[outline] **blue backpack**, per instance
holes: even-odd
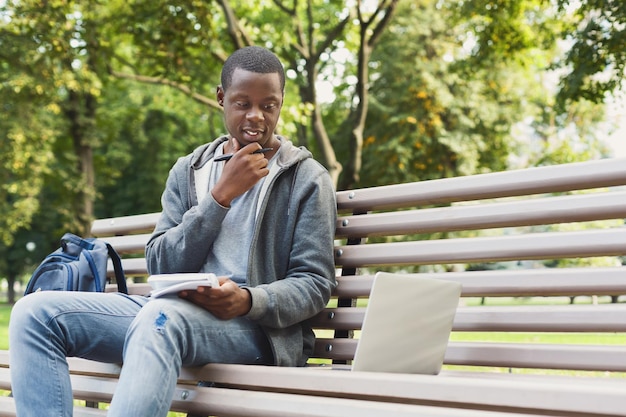
[[[119,255],[111,245],[101,240],[94,238],[85,239],[67,232],[61,239],[61,247],[46,257],[36,269],[30,279],[24,295],[39,291],[79,291],[104,292],[107,282],[107,266],[108,258],[111,258],[115,272],[115,277],[119,292],[127,294],[126,282]]]

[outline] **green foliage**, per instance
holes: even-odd
[[[0,145],[3,155],[3,160],[0,172],[0,199],[3,203],[0,207],[0,244],[10,245],[13,240],[13,234],[21,228],[28,226],[32,217],[39,209],[38,195],[41,191],[43,184],[41,175],[46,173],[52,155],[45,139],[38,146],[32,139],[32,135],[42,134],[45,138],[50,136],[45,126],[30,124],[30,129],[19,123],[20,116],[9,109],[13,105],[4,105],[5,116],[11,114],[16,117],[9,120],[3,119],[4,123],[0,122]]]
[[[471,1],[450,2],[449,6],[458,11],[459,22],[468,22],[476,42],[473,53],[476,65],[481,66],[519,58],[519,53],[531,49],[549,49],[565,46],[567,53],[561,58],[544,62],[547,68],[560,69],[561,73],[556,103],[559,112],[564,111],[567,104],[582,99],[602,104],[607,94],[623,87],[624,73],[626,66],[626,4],[621,0],[559,0],[552,2],[541,0],[479,0]]]
[[[17,27],[12,30],[1,26],[0,55],[3,59],[0,64],[0,93],[3,97],[0,121],[0,145],[3,155],[0,171],[0,208],[0,245],[12,245],[15,231],[28,225],[33,215],[38,209],[37,197],[42,187],[40,177],[42,169],[51,158],[49,151],[49,141],[53,133],[53,127],[47,124],[50,120],[43,117],[40,123],[30,126],[31,114],[37,109],[38,116],[44,116],[44,112],[39,107],[45,100],[44,96],[45,90],[37,81],[30,71],[12,75],[13,63],[7,58],[17,56],[26,42],[19,35],[22,29]],[[34,138],[43,137],[43,146],[37,145]],[[35,179],[31,178],[33,168],[35,172]]]
[[[605,113],[605,105],[582,99],[571,103],[560,111],[554,106],[546,105],[546,103],[554,103],[555,99],[543,93],[543,97],[539,96],[535,99],[535,104],[532,123],[528,127],[532,129],[531,134],[526,134],[526,140],[520,142],[518,153],[519,157],[516,166],[535,166],[576,162],[601,158],[610,156],[611,152],[602,139],[601,128]]]
[[[363,183],[368,185],[420,180],[506,169],[506,159],[515,145],[510,136],[511,126],[520,120],[524,113],[524,98],[533,86],[528,84],[530,76],[524,68],[513,64],[493,66],[489,70],[473,66],[474,60],[464,46],[466,24],[454,26],[454,15],[434,1],[422,1],[420,6],[406,4],[381,40],[380,46],[373,55],[375,77],[370,89],[373,97],[365,137]]]
[[[167,88],[149,86],[139,89],[131,83],[122,82],[119,89],[111,90],[110,104],[125,102],[124,108],[103,106],[103,114],[111,118],[107,120],[101,120],[103,141],[104,146],[95,154],[96,169],[99,174],[97,184],[96,217],[111,217],[160,211],[160,198],[169,170],[177,158],[190,152],[196,147],[223,133],[221,115],[207,112],[203,106],[193,103],[180,93]]]
[[[135,0],[137,1],[121,1],[114,7],[107,7],[109,18],[105,23],[107,39],[118,37],[124,42],[125,48],[115,48],[114,58],[117,69],[126,69],[148,76],[155,76],[200,88],[209,75],[215,75],[219,70],[221,62],[228,53],[218,39],[218,30],[223,29],[217,2],[195,1],[186,1],[174,3],[163,1]]]
[[[543,0],[528,0],[524,1],[510,0],[478,0],[476,1],[460,1],[460,7],[454,2],[449,3],[448,7],[453,13],[458,24],[465,27],[467,31],[465,36],[472,46],[471,54],[473,65],[487,68],[494,64],[511,64],[518,63],[523,64],[529,51],[551,50],[560,33],[562,22],[557,17],[550,3]],[[535,58],[546,63],[538,54]]]
[[[558,0],[561,12],[571,22],[564,30],[561,36],[573,45],[559,66],[569,69],[559,82],[560,89],[557,98],[557,104],[562,107],[572,101],[583,99],[596,103],[603,102],[607,94],[623,87],[624,76],[626,69],[626,3],[622,0],[588,0],[584,1]]]

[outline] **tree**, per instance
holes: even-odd
[[[626,3],[621,0],[588,0],[584,1],[558,0],[559,10],[568,24],[563,29],[561,36],[571,44],[571,48],[563,60],[557,63],[558,67],[567,69],[560,80],[557,102],[562,109],[570,102],[585,99],[594,103],[602,103],[607,95],[624,87],[624,80],[626,68]]]
[[[531,42],[512,51],[498,51],[482,52],[477,45],[479,37],[473,34],[482,28],[477,20],[458,17],[455,10],[442,7],[439,1],[423,1],[417,4],[404,4],[380,42],[380,46],[373,55],[374,79],[371,84],[370,93],[375,99],[369,114],[366,132],[362,186],[428,179],[506,169],[510,154],[515,151],[517,144],[511,135],[512,127],[531,114],[536,105],[545,104],[544,88],[535,78],[537,57],[550,52],[533,46]]]
[[[13,245],[14,235],[20,228],[27,227],[39,207],[37,198],[43,187],[42,175],[50,172],[53,159],[51,148],[54,138],[60,126],[55,119],[60,109],[49,101],[49,82],[38,75],[43,68],[37,61],[30,65],[25,62],[30,56],[23,52],[30,47],[31,41],[22,36],[23,28],[20,23],[11,28],[6,25],[0,26],[0,68],[0,93],[3,97],[0,121],[0,142],[3,156],[0,173],[0,245]],[[6,16],[0,14],[5,20]]]
[[[202,47],[213,46],[216,62],[223,62],[229,49],[234,49],[255,43],[271,45],[291,69],[298,87],[299,103],[291,106],[293,110],[285,113],[294,115],[294,133],[303,144],[308,144],[318,151],[322,160],[336,183],[343,167],[337,160],[333,146],[325,125],[317,96],[317,82],[321,70],[333,63],[326,58],[332,50],[340,45],[355,15],[357,16],[358,46],[358,68],[356,97],[352,120],[355,149],[351,172],[358,172],[361,162],[360,150],[367,106],[368,64],[369,56],[378,38],[391,19],[398,0],[380,2],[372,12],[367,11],[367,6],[358,1],[351,7],[342,2],[287,2],[274,0],[274,7],[260,7],[249,3],[220,0],[219,4],[222,13],[213,18],[211,30],[218,34],[221,28],[226,37],[203,41]],[[168,47],[159,42],[156,50],[167,49],[167,59],[163,61],[148,52],[153,49],[143,48],[155,40],[170,39],[161,35],[163,27],[179,26],[169,18],[166,22],[158,18],[159,24],[150,30],[134,31],[129,32],[135,43],[142,45],[142,53],[145,60],[153,63],[149,68],[157,68],[157,76],[142,75],[142,67],[125,65],[130,71],[112,71],[113,76],[143,82],[171,86],[214,108],[219,108],[216,102],[187,84],[198,85],[197,80],[203,77],[185,77],[178,79],[167,75],[168,61],[187,62],[185,69],[194,68],[194,56],[187,54],[180,55],[179,49]],[[184,4],[175,7],[176,16],[194,16],[195,23],[204,21],[196,11]],[[310,124],[313,143],[307,140],[307,128]],[[158,6],[145,6],[141,10],[157,10]],[[289,36],[291,24],[295,29],[295,36]],[[163,16],[169,13],[158,13],[153,16]],[[305,119],[303,115],[310,116],[310,121]],[[239,16],[247,16],[243,22]],[[148,37],[144,32],[153,33]]]
[[[134,11],[126,2],[70,2],[62,1],[38,2],[26,0],[3,2],[0,6],[0,53],[1,59],[0,89],[4,98],[0,118],[0,138],[4,156],[0,170],[2,182],[0,206],[0,252],[2,256],[0,271],[8,277],[10,291],[15,280],[34,266],[30,263],[14,261],[25,257],[24,242],[36,242],[37,251],[29,254],[35,263],[58,245],[58,238],[65,230],[87,235],[97,199],[96,172],[100,173],[97,183],[106,185],[109,178],[120,178],[122,166],[116,165],[115,157],[123,146],[109,145],[123,142],[120,137],[137,135],[137,130],[115,130],[118,118],[128,120],[133,109],[117,92],[123,84],[111,85],[116,79],[110,75],[112,63],[121,61],[127,64],[134,51],[125,30],[119,30],[129,19]],[[172,157],[167,159],[168,166],[154,175],[161,181],[158,192],[142,184],[136,189],[149,190],[152,211],[158,209],[158,197]],[[189,141],[168,139],[168,143],[189,145]],[[184,79],[184,73],[175,67],[177,76],[172,79]],[[133,196],[125,195],[124,202],[133,202]],[[150,117],[150,122],[157,122],[158,117]],[[132,149],[126,149],[126,155],[132,155]],[[148,160],[143,166],[153,168]],[[42,232],[33,235],[30,229]],[[170,16],[177,15],[175,7]],[[113,130],[116,136],[108,136]],[[125,208],[131,212],[137,208]]]
[[[310,149],[328,168],[340,188],[505,169],[517,146],[510,129],[524,114],[537,119],[535,136],[550,150],[550,158],[563,158],[568,151],[551,129],[576,125],[582,142],[594,147],[592,130],[584,130],[597,108],[583,104],[559,115],[542,110],[554,106],[554,93],[537,88],[536,73],[551,68],[557,41],[578,15],[561,0],[561,10],[542,0],[452,2],[387,0],[376,2],[321,0],[276,0],[264,2],[181,0],[175,4],[161,0],[49,1],[20,0],[0,4],[0,91],[5,99],[0,117],[0,141],[6,153],[1,170],[0,233],[7,248],[33,225],[47,225],[45,245],[53,245],[59,232],[86,233],[92,217],[122,215],[157,210],[162,184],[175,157],[222,133],[220,107],[213,98],[223,60],[235,49],[252,43],[271,47],[286,64],[289,81],[280,131]],[[614,1],[603,4],[587,0],[582,7],[602,8],[616,18],[610,33],[619,35],[622,7]],[[317,84],[323,79],[334,84],[335,101],[321,103]],[[611,53],[619,60],[619,47]]]
[[[97,183],[96,215],[100,218],[160,211],[160,197],[169,171],[176,159],[212,138],[222,134],[221,113],[207,112],[206,107],[192,101],[184,94],[172,88],[138,84],[134,82],[118,81],[116,89],[111,89],[104,93],[106,99],[102,106],[102,119],[107,116],[108,120],[101,120],[102,145],[95,154],[95,163],[98,174]],[[123,107],[118,106],[120,102],[126,103]]]
[[[306,137],[307,125],[311,125],[311,133],[315,142],[308,142],[319,154],[336,185],[344,166],[337,160],[333,143],[323,117],[323,110],[318,100],[317,82],[325,69],[330,73],[337,72],[327,68],[336,65],[330,58],[332,51],[345,45],[345,39],[350,36],[350,25],[356,15],[355,29],[358,34],[356,43],[358,68],[354,105],[350,119],[353,150],[348,177],[358,176],[361,164],[362,133],[367,112],[369,75],[368,68],[369,57],[380,35],[391,20],[398,0],[388,0],[377,2],[373,10],[369,10],[370,5],[359,0],[352,5],[341,2],[317,2],[310,0],[303,3],[296,1],[289,2],[274,0],[275,8],[287,18],[274,18],[275,10],[268,8],[252,15],[259,18],[255,25],[246,26],[241,23],[227,1],[220,1],[224,8],[230,35],[234,44],[241,47],[252,38],[247,31],[253,27],[263,28],[258,35],[262,43],[273,45],[275,50],[284,57],[294,75],[300,98],[300,106],[305,113],[310,116],[310,121],[306,121],[301,118],[296,123],[296,131],[302,144],[307,144]],[[253,21],[250,11],[238,7],[239,14],[244,15]],[[292,31],[285,25],[285,21],[294,27],[295,36],[287,36]]]
[[[353,13],[339,2],[339,8],[334,4],[330,3],[325,7],[315,7],[314,1],[308,0],[303,7],[299,7],[298,1],[293,1],[289,7],[286,2],[275,0],[274,4],[286,15],[295,28],[296,36],[289,39],[286,48],[287,61],[296,77],[296,81],[301,102],[310,115],[310,122],[304,120],[298,124],[298,130],[301,135],[301,142],[305,142],[307,125],[311,125],[312,133],[317,147],[335,185],[343,168],[338,161],[326,127],[318,100],[316,84],[321,70],[327,64],[321,59],[343,36],[347,26],[351,21]],[[331,19],[321,17],[333,16]],[[357,8],[361,2],[357,2]]]
[[[398,5],[398,1],[381,1],[374,10],[368,13],[359,0],[356,10],[358,21],[358,41],[356,81],[354,100],[356,104],[352,109],[348,120],[350,124],[349,147],[350,151],[346,173],[343,178],[342,188],[350,188],[359,182],[361,173],[364,136],[370,98],[369,90],[370,86],[370,60],[375,47],[391,20]]]
[[[54,113],[57,130],[47,138],[51,150],[56,147],[60,139],[67,139],[72,150],[74,166],[72,170],[77,175],[67,175],[65,183],[75,211],[76,225],[84,233],[92,216],[94,175],[92,161],[92,151],[97,101],[101,86],[97,76],[92,69],[96,67],[95,56],[89,53],[88,45],[97,41],[97,35],[86,22],[85,17],[74,2],[55,1],[43,3],[25,1],[21,2],[6,2],[0,11],[5,18],[0,41],[3,47],[15,43],[20,46],[4,49],[4,57],[10,64],[9,83],[14,83],[21,78],[28,76],[27,85],[35,90],[40,95],[38,102]],[[25,126],[36,125],[41,117],[41,111],[30,111],[21,121]],[[21,99],[18,104],[25,110],[34,109]],[[36,136],[30,142],[33,147],[41,146]],[[36,172],[31,174],[31,180],[41,181]],[[14,92],[11,96],[19,99]],[[60,122],[61,114],[65,119]],[[43,161],[43,165],[51,165]]]

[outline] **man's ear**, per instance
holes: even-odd
[[[224,103],[224,91],[222,87],[223,86],[217,86],[216,91],[216,95],[218,104],[223,107]]]

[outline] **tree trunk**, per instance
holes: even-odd
[[[16,299],[16,295],[14,286],[16,281],[16,276],[13,274],[11,272],[7,278],[7,301],[10,305],[11,304],[15,303]]]
[[[74,91],[69,91],[68,104],[65,113],[68,118],[70,135],[72,139],[74,150],[77,160],[77,170],[80,176],[79,184],[76,190],[76,211],[79,224],[79,233],[87,237],[90,231],[90,225],[94,215],[95,177],[93,161],[93,152],[91,136],[95,130],[96,99],[93,95]]]
[[[326,167],[336,188],[338,184],[339,176],[342,171],[342,165],[337,160],[335,152],[325,127],[317,101],[315,85],[317,77],[317,70],[315,64],[312,60],[307,60],[307,87],[301,93],[304,102],[312,103],[313,107],[312,118],[312,128],[313,134],[323,158]]]
[[[359,44],[357,70],[357,82],[355,94],[358,101],[357,105],[350,117],[352,124],[350,143],[350,159],[347,165],[345,174],[340,189],[349,189],[357,186],[360,180],[360,172],[362,165],[362,158],[363,138],[369,102],[369,69],[368,65],[372,51],[384,29],[388,24],[396,8],[398,0],[381,1],[375,11],[368,20],[361,10],[361,2],[357,2],[357,12],[359,23]],[[370,24],[375,24],[374,28],[370,29]]]
[[[350,159],[342,188],[347,189],[355,187],[360,182],[360,172],[362,164],[363,134],[368,110],[369,98],[367,85],[369,76],[368,64],[370,55],[370,49],[366,42],[365,35],[363,32],[358,55],[358,68],[356,92],[358,99],[357,106],[353,115],[354,124],[351,130],[351,135],[350,139],[351,147],[351,159]]]

